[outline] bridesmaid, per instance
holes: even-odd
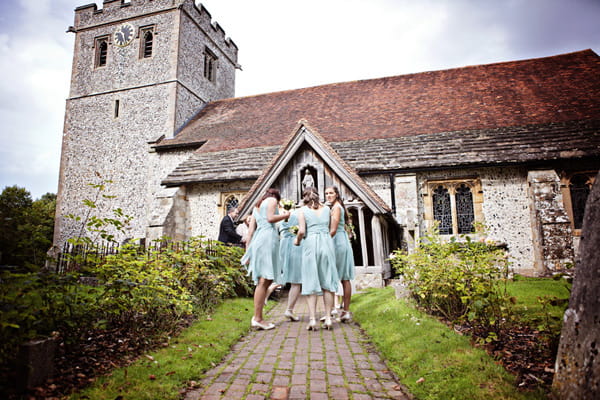
[[[332,208],[331,215],[330,234],[334,241],[336,264],[338,274],[342,284],[343,292],[343,310],[340,317],[340,321],[345,322],[351,321],[351,315],[349,309],[352,291],[351,282],[355,276],[355,268],[353,252],[349,238],[345,228],[345,223],[347,219],[347,211],[340,196],[339,190],[336,186],[326,187],[325,194],[326,199]]]
[[[337,289],[339,279],[336,268],[333,241],[329,234],[330,216],[330,209],[322,204],[317,191],[313,187],[304,189],[303,196],[304,207],[297,211],[299,229],[294,244],[299,245],[305,236],[305,240],[302,244],[302,294],[306,296],[309,310],[309,323],[306,329],[314,331],[318,330],[316,319],[317,296],[322,295],[326,313],[323,328],[332,329],[331,317],[329,312],[333,306],[334,294]]]
[[[299,321],[299,317],[294,314],[293,310],[301,292],[301,283],[302,251],[301,246],[294,246],[295,234],[290,231],[290,228],[298,225],[298,219],[295,211],[292,211],[288,220],[285,220],[279,223],[280,241],[280,255],[282,271],[280,282],[283,286],[290,282],[290,289],[288,295],[288,301],[286,310],[284,316],[292,321]]]
[[[267,190],[251,212],[253,217],[249,227],[246,252],[241,260],[242,264],[247,266],[248,274],[252,276],[256,286],[254,294],[254,315],[251,320],[251,327],[265,330],[272,329],[276,326],[263,320],[263,309],[268,289],[273,280],[277,278],[280,270],[279,249],[279,235],[275,224],[289,217],[289,212],[284,210],[282,214],[278,214],[278,205],[280,198],[279,190],[272,188]]]

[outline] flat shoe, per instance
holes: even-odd
[[[251,326],[260,330],[269,330],[275,328],[275,325],[272,323],[261,323],[255,320],[254,317],[252,317],[251,322]]]

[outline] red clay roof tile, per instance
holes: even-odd
[[[590,49],[579,52],[529,60],[509,62],[333,84],[254,96],[221,100],[210,103],[173,139],[163,141],[157,146],[207,141],[197,152],[210,152],[252,147],[281,145],[299,120],[306,119],[330,142],[401,137],[452,131],[487,129],[578,120],[600,119],[600,57]]]

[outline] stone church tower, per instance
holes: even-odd
[[[182,126],[208,102],[234,96],[235,71],[237,67],[237,48],[217,23],[211,22],[211,16],[206,9],[190,0],[104,0],[102,10],[93,4],[75,8],[75,24],[68,29],[75,34],[74,52],[70,92],[66,103],[55,232],[55,245],[61,245],[67,238],[77,235],[81,225],[63,216],[68,214],[83,215],[86,210],[81,204],[84,199],[95,201],[97,190],[90,186],[109,179],[104,194],[117,196],[114,200],[101,197],[98,201],[100,208],[94,214],[104,217],[112,217],[111,210],[117,206],[133,218],[131,227],[116,239],[145,237],[148,224],[148,207],[160,185],[161,167],[150,145],[161,138],[173,138]]]

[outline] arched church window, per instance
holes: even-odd
[[[228,192],[221,192],[219,198],[217,205],[218,207],[219,213],[221,217],[225,216],[231,208],[238,207],[241,200],[244,196],[246,192],[240,191],[232,191]]]
[[[585,207],[586,202],[590,192],[589,178],[584,175],[575,175],[571,180],[569,187],[571,198],[573,213],[573,224],[575,229],[581,229],[583,222]]]
[[[232,196],[228,197],[225,203],[225,209],[227,213],[232,209],[237,207],[239,203],[239,201],[235,196]]]
[[[480,181],[476,178],[469,179],[458,179],[426,182],[425,187],[426,191],[423,195],[425,208],[424,219],[429,223],[437,222],[440,235],[467,234],[475,232],[475,222],[483,222],[483,215],[482,208],[483,198]]]
[[[452,219],[452,212],[450,195],[447,189],[440,185],[433,191],[433,211],[434,219],[439,222],[439,234],[453,234]]]
[[[458,230],[458,234],[474,233],[474,217],[473,196],[470,187],[463,183],[457,187],[455,196],[456,202],[456,209]]]

